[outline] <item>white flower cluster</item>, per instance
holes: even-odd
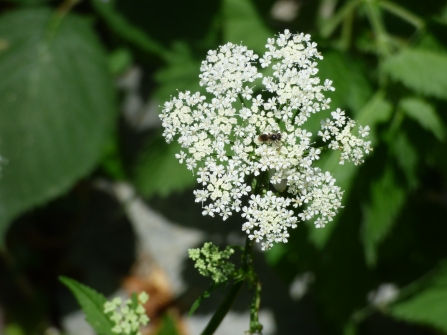
[[[200,93],[185,92],[165,103],[161,116],[165,138],[169,142],[176,138],[183,148],[176,157],[198,176],[198,181],[204,188],[195,191],[196,201],[202,203],[204,215],[219,215],[226,219],[235,212],[241,211],[246,221],[242,228],[250,238],[262,243],[262,249],[268,249],[276,242],[287,242],[289,228],[295,228],[299,220],[315,220],[316,227],[322,227],[334,217],[341,206],[342,192],[329,172],[324,172],[312,164],[319,159],[320,149],[312,147],[314,135],[302,127],[311,114],[329,108],[330,98],[325,98],[323,91],[334,90],[329,79],[320,85],[316,60],[322,58],[308,35],[300,34],[294,35],[287,30],[276,38],[269,39],[266,46],[268,50],[261,59],[245,46],[229,43],[209,52],[201,67],[200,83],[213,97],[209,103]],[[341,162],[352,161],[356,164],[360,163],[364,154],[370,151],[370,143],[360,139],[367,135],[369,127],[359,128],[360,138],[349,133],[355,124],[338,109],[332,113],[333,120],[325,120],[319,133],[323,141],[329,141],[329,148],[342,150]],[[264,95],[253,96],[254,81],[261,82],[265,88]],[[263,76],[255,65],[259,62],[261,67],[272,67],[272,76]],[[275,192],[272,186],[282,184],[287,194]],[[292,208],[301,207],[297,215]],[[244,196],[248,198],[248,203],[243,205]]]
[[[143,305],[147,302],[149,297],[147,293],[141,292],[138,296],[138,298],[128,299],[123,303],[122,299],[118,297],[115,298],[111,301],[107,301],[104,305],[104,312],[114,324],[114,327],[110,330],[114,333],[121,334],[134,334],[141,335],[141,332],[138,331],[140,326],[145,325],[149,322],[149,318],[147,317],[145,309]]]

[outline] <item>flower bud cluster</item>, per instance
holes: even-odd
[[[321,150],[312,146],[316,139],[303,126],[311,115],[329,108],[330,99],[324,96],[324,92],[334,90],[331,80],[320,82],[316,60],[322,59],[309,35],[286,32],[268,40],[265,53],[261,58],[243,46],[230,43],[210,51],[201,66],[200,83],[212,97],[210,101],[199,93],[183,92],[165,103],[161,116],[165,137],[168,142],[177,139],[183,149],[175,156],[197,175],[197,181],[203,188],[194,191],[196,202],[202,203],[203,214],[212,216],[219,215],[225,220],[235,212],[241,212],[246,221],[242,228],[251,238],[261,243],[263,249],[268,249],[276,242],[287,242],[289,236],[288,229],[296,227],[299,221],[314,220],[316,227],[324,227],[336,214],[341,205],[342,192],[329,172],[324,172],[313,164],[320,158]],[[333,120],[324,120],[319,134],[330,149],[341,150],[340,163],[351,160],[356,164],[363,162],[363,155],[370,151],[370,143],[361,139],[368,134],[369,127],[359,129],[359,138],[350,133],[355,124],[338,109],[332,115]],[[266,183],[262,190],[254,189],[253,178],[262,179],[266,175],[272,185],[284,184],[284,193],[272,192],[273,188]],[[255,84],[264,86],[263,95],[254,95],[253,88]],[[261,68],[271,68],[270,75],[263,76],[255,65],[259,63]]]
[[[228,262],[229,257],[235,252],[231,247],[227,246],[225,250],[219,251],[217,246],[210,242],[206,242],[201,249],[189,249],[188,252],[190,258],[196,262],[195,265],[201,275],[212,278],[215,283],[227,282],[229,276],[234,272],[235,268],[234,264]]]
[[[111,301],[106,302],[104,305],[104,312],[115,325],[112,329],[112,332],[119,334],[133,334],[142,335],[139,331],[140,326],[147,325],[149,318],[147,317],[144,305],[148,300],[149,297],[147,293],[142,292],[138,295],[138,299],[128,299],[124,303],[120,297],[115,298]]]

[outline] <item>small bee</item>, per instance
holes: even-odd
[[[282,137],[280,133],[276,133],[262,134],[258,136],[258,140],[263,143],[276,143],[280,142]]]

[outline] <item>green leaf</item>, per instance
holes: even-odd
[[[435,327],[447,333],[447,265],[444,264],[438,268],[432,279],[425,288],[405,300],[397,302],[390,307],[388,312],[393,317],[410,322],[428,325]]]
[[[385,93],[382,91],[377,91],[374,95],[356,116],[356,120],[358,124],[364,126],[369,125],[371,129],[370,134],[368,138],[372,143],[373,147],[378,142],[376,129],[378,124],[387,122],[391,119],[393,108],[390,102],[385,99]]]
[[[156,73],[155,78],[159,85],[159,87],[154,94],[157,99],[163,103],[169,100],[172,95],[177,95],[179,91],[190,91],[194,93],[199,91],[203,94],[206,90],[199,85],[200,62],[193,57],[192,52],[187,44],[182,42],[178,42],[173,45],[173,49],[166,58],[167,65]]]
[[[411,144],[404,132],[398,132],[391,142],[390,146],[393,151],[394,155],[399,166],[403,171],[407,179],[410,188],[413,189],[418,185],[419,181],[417,177],[417,173],[418,155],[416,150]]]
[[[339,164],[340,158],[340,153],[334,151],[322,157],[318,164],[322,169],[324,171],[328,171],[333,175],[336,180],[336,184],[344,191],[343,199],[348,199],[352,184],[359,167],[351,163],[346,163],[342,165]],[[339,214],[335,218],[324,227],[319,229],[315,228],[313,224],[309,232],[309,240],[317,247],[321,249],[325,246],[338,223]]]
[[[163,46],[147,36],[143,31],[133,25],[122,15],[114,7],[115,0],[106,2],[99,0],[91,0],[92,5],[105,21],[113,32],[125,40],[130,42],[148,53],[157,55],[164,58],[167,53]]]
[[[397,184],[395,175],[390,167],[387,167],[381,177],[371,186],[371,201],[368,205],[364,206],[364,213],[363,230],[362,234],[367,264],[374,265],[377,260],[377,248],[380,242],[382,242],[390,232],[396,222],[396,218],[405,202],[406,196],[406,192],[402,187]]]
[[[81,18],[69,15],[62,18],[46,9],[27,9],[10,12],[0,18],[0,39],[4,42],[0,54],[0,71],[2,78],[0,85],[0,155],[9,161],[3,168],[0,183],[0,242],[9,222],[20,213],[59,195],[67,190],[75,181],[89,173],[101,157],[104,146],[108,140],[116,117],[113,84],[108,69],[106,57],[89,25]]]
[[[331,106],[332,109],[349,107],[357,115],[369,100],[373,93],[372,88],[360,64],[353,59],[340,52],[331,51],[324,54],[324,58],[318,64],[319,71],[318,75],[323,82],[326,78],[332,80],[336,91],[324,93],[332,99]]]
[[[373,96],[357,115],[357,122],[363,126],[369,125],[371,129],[369,139],[373,144],[377,142],[376,129],[379,124],[385,122],[391,117],[392,107],[390,103],[384,99],[384,93],[379,91]],[[352,164],[339,165],[340,152],[332,152],[327,155],[323,155],[317,165],[324,171],[330,171],[336,180],[337,185],[344,191],[343,199],[348,199],[351,188],[359,167]],[[328,241],[338,223],[339,215],[322,229],[310,229],[309,238],[312,243],[319,248],[323,248]]]
[[[408,88],[425,95],[447,100],[447,76],[444,74],[447,73],[447,56],[442,54],[426,50],[409,49],[386,59],[382,66],[382,70],[391,76],[394,80],[402,82]]]
[[[161,136],[156,136],[149,144],[139,163],[136,168],[134,182],[140,192],[147,197],[157,194],[164,196],[176,191],[179,192],[196,184],[196,178],[191,171],[187,169],[185,165],[179,163],[175,156],[181,149],[180,145],[175,142],[167,144]]]
[[[86,316],[87,321],[99,335],[117,335],[110,330],[114,327],[113,322],[103,313],[104,305],[107,300],[103,295],[88,287],[74,280],[67,277],[62,276],[58,278],[63,284],[67,286],[76,298]]]
[[[278,243],[272,248],[265,251],[265,257],[268,264],[274,266],[278,264],[287,254],[289,251],[289,249],[286,244]]]
[[[413,98],[404,98],[399,101],[399,106],[406,114],[408,116],[413,119],[417,122],[425,129],[431,132],[438,140],[442,141],[445,137],[445,128],[441,120],[436,113],[434,107],[423,99]]]
[[[249,0],[223,0],[223,38],[225,42],[232,42],[236,44],[242,43],[244,45],[258,53],[264,53],[266,50],[265,46],[268,38],[272,38],[273,34],[270,30],[264,23],[253,4],[253,2]]]

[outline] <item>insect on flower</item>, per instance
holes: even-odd
[[[273,133],[263,134],[259,135],[258,138],[259,142],[266,143],[274,143],[278,145],[278,147],[282,137],[281,134],[282,133],[276,132],[278,133]]]

